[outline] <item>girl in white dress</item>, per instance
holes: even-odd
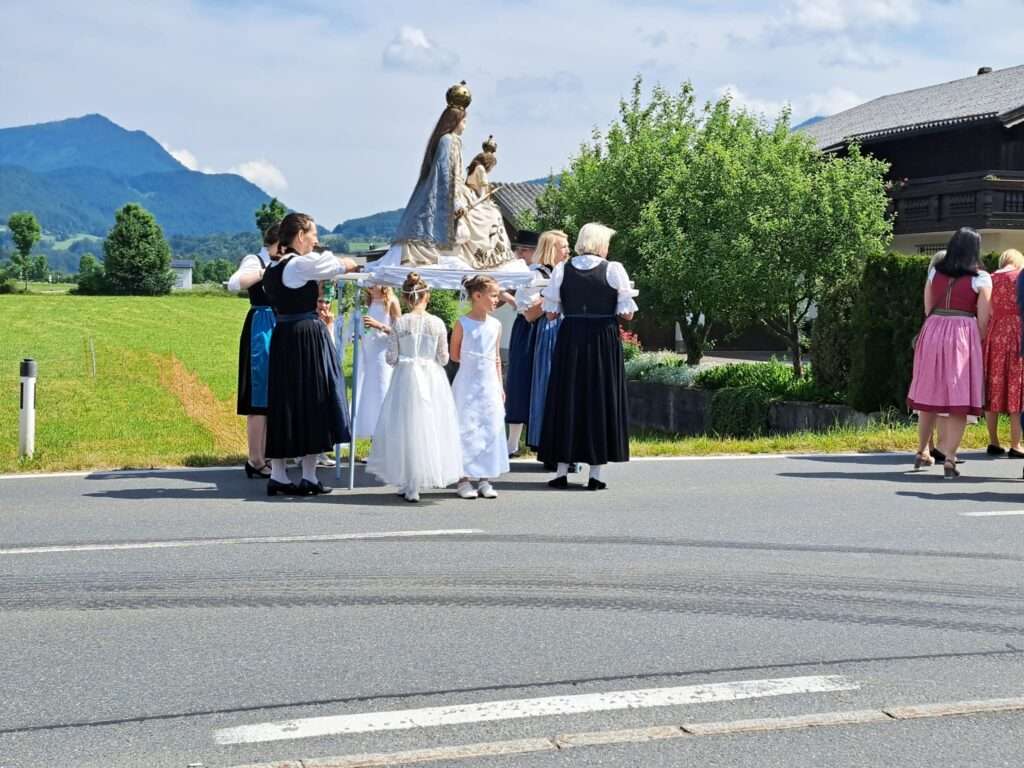
[[[497,498],[490,480],[510,470],[504,426],[505,412],[499,344],[502,330],[501,323],[491,315],[500,302],[500,289],[493,278],[481,274],[465,279],[464,287],[471,300],[471,312],[460,318],[453,331],[450,357],[461,365],[453,383],[453,390],[461,434],[463,466],[457,492],[461,498]],[[471,485],[474,478],[480,481],[477,490]]]
[[[367,464],[368,470],[385,483],[396,486],[407,501],[418,502],[421,489],[446,487],[462,477],[462,456],[457,417],[451,389],[443,367],[449,360],[446,327],[439,318],[425,312],[430,294],[427,286],[417,272],[412,272],[406,278],[401,291],[411,309],[392,325],[386,360],[394,369],[390,386],[383,402]]]
[[[391,381],[392,369],[387,361],[388,339],[393,324],[401,315],[399,304],[390,287],[384,286],[371,286],[366,290],[367,313],[363,318],[365,330],[361,337],[361,345],[358,375],[358,396],[354,421],[355,434],[357,438],[369,438],[373,436],[382,405]]]

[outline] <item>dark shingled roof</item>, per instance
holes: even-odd
[[[517,230],[522,227],[522,215],[528,212],[534,215],[537,211],[536,201],[548,186],[544,183],[532,183],[528,182],[510,183],[497,182],[492,185],[496,188],[493,198],[501,211],[503,218],[512,223]]]
[[[837,148],[855,139],[864,142],[884,137],[985,120],[998,119],[1008,128],[1024,121],[1024,64],[946,83],[881,97],[835,115],[802,129],[817,142],[819,149],[828,150]]]

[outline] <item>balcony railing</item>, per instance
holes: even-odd
[[[989,171],[985,172],[916,179],[893,183],[890,192],[892,208],[895,214],[894,234],[906,234],[930,231],[948,231],[959,227],[1024,229],[1024,171]]]

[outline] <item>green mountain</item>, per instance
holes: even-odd
[[[88,116],[37,125],[0,129],[0,220],[5,221],[13,211],[28,210],[35,213],[45,231],[60,237],[81,233],[104,236],[112,225],[115,211],[127,202],[137,202],[153,212],[166,234],[202,235],[221,232],[238,233],[254,228],[253,212],[270,197],[258,187],[236,174],[205,174],[186,169],[144,131],[127,131],[101,115]]]

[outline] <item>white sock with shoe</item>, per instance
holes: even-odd
[[[520,440],[524,424],[508,424],[508,442],[507,446],[509,455],[518,452]]]

